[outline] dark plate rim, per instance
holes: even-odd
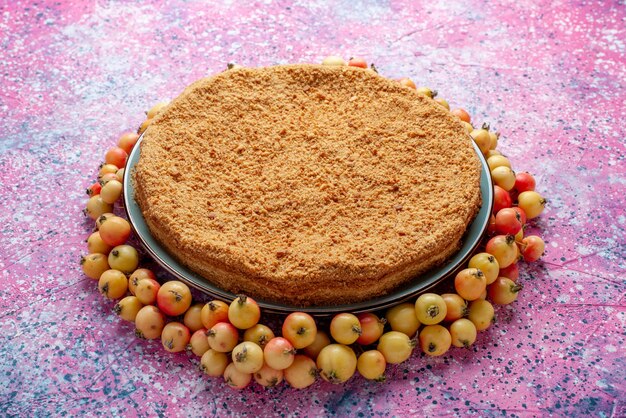
[[[452,257],[450,262],[421,274],[408,284],[385,296],[353,304],[306,307],[280,304],[255,298],[259,305],[267,312],[286,314],[297,311],[304,311],[310,314],[323,316],[343,312],[357,313],[384,309],[404,302],[432,288],[459,271],[474,254],[476,249],[481,243],[487,228],[493,205],[493,185],[486,159],[471,137],[472,143],[481,163],[481,173],[480,186],[482,205],[463,238],[461,249]],[[237,296],[221,289],[204,279],[181,264],[152,237],[135,200],[131,174],[140,154],[140,144],[143,138],[142,134],[128,157],[125,169],[123,186],[124,210],[138,240],[151,257],[173,276],[206,295],[229,302]],[[169,260],[163,258],[168,256]]]

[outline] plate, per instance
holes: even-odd
[[[408,284],[385,296],[354,304],[321,306],[303,308],[296,306],[265,301],[255,298],[261,307],[270,312],[283,313],[302,311],[317,315],[328,315],[340,312],[362,312],[386,308],[410,299],[434,286],[454,274],[464,266],[480,243],[487,228],[493,204],[493,187],[487,162],[475,143],[474,147],[482,165],[480,187],[482,199],[482,206],[463,238],[461,248],[446,264],[428,271],[418,276]],[[152,236],[139,207],[135,201],[134,188],[130,177],[134,167],[139,159],[141,137],[129,156],[124,176],[124,200],[127,216],[137,236],[149,254],[170,273],[190,286],[213,298],[221,299],[230,302],[237,296],[212,284],[180,263]]]

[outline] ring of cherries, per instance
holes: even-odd
[[[301,389],[312,385],[319,377],[331,383],[344,383],[357,373],[367,380],[384,381],[387,365],[401,363],[409,359],[417,345],[426,356],[441,356],[452,347],[467,349],[476,341],[478,331],[488,329],[495,319],[494,305],[510,304],[516,300],[523,285],[519,281],[519,264],[538,260],[544,252],[544,241],[537,235],[523,235],[528,222],[542,214],[546,201],[535,189],[535,178],[528,172],[513,172],[509,159],[496,150],[500,134],[490,131],[486,124],[476,129],[471,123],[470,114],[461,108],[451,110],[447,100],[436,97],[437,93],[426,87],[418,87],[407,77],[397,82],[433,100],[459,118],[486,158],[494,185],[494,204],[483,252],[476,253],[454,279],[454,292],[442,294],[426,293],[419,296],[414,303],[401,303],[384,312],[359,314],[341,313],[321,323],[305,312],[294,312],[283,318],[279,336],[270,326],[261,323],[261,310],[255,299],[239,294],[230,304],[220,300],[211,300],[205,303],[192,300],[192,292],[186,284],[176,280],[160,281],[150,269],[140,267],[139,253],[128,241],[131,236],[131,225],[125,218],[114,214],[115,203],[121,199],[126,161],[138,138],[167,103],[158,103],[147,112],[147,117],[136,132],[124,133],[106,153],[96,181],[87,188],[88,200],[84,213],[95,221],[95,228],[87,239],[88,254],[80,259],[84,275],[98,281],[98,289],[105,298],[116,302],[113,309],[122,319],[134,323],[136,336],[146,339],[160,339],[165,350],[171,352],[187,351],[199,358],[200,369],[212,377],[222,377],[227,385],[235,389],[243,389],[254,380],[263,387],[273,387],[285,381],[293,388]],[[347,62],[340,57],[330,56],[323,60],[322,65],[346,65],[361,68],[365,71],[378,71],[361,58],[352,58]],[[236,71],[239,66],[230,64],[227,71]]]

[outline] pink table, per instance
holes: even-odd
[[[175,0],[166,4],[84,0],[68,2],[40,1],[35,5],[15,0],[0,6],[0,153],[2,210],[0,216],[0,412],[13,415],[241,415],[467,416],[626,416],[625,298],[626,253],[624,199],[626,192],[625,66],[626,8],[614,1],[517,1],[498,6],[482,1],[433,1],[339,2],[332,11],[322,1],[215,4]],[[543,260],[522,271],[525,288],[517,304],[497,309],[498,323],[480,336],[473,350],[454,350],[442,358],[427,358],[416,352],[408,363],[389,368],[387,384],[376,384],[356,377],[342,387],[319,382],[307,391],[296,391],[284,385],[270,391],[254,386],[242,392],[231,391],[219,380],[208,380],[197,368],[198,360],[189,354],[167,355],[158,343],[135,339],[131,325],[118,319],[77,265],[91,224],[83,218],[84,188],[93,180],[105,149],[114,144],[120,133],[141,123],[143,111],[161,99],[173,97],[194,79],[222,70],[228,61],[254,66],[296,62],[317,62],[330,53],[364,56],[389,77],[407,76],[436,89],[455,106],[465,106],[478,122],[487,121],[502,133],[501,148],[518,169],[536,173],[539,190],[550,199],[549,207],[534,228],[545,236],[548,250]]]

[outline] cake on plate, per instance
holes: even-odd
[[[430,99],[372,71],[348,66],[288,65],[262,68],[238,68],[192,83],[155,118],[142,139],[139,160],[133,173],[135,197],[152,235],[184,265],[223,290],[246,294],[257,299],[304,307],[360,302],[388,294],[445,261],[458,250],[465,231],[480,208],[480,160],[464,127],[448,111]]]

